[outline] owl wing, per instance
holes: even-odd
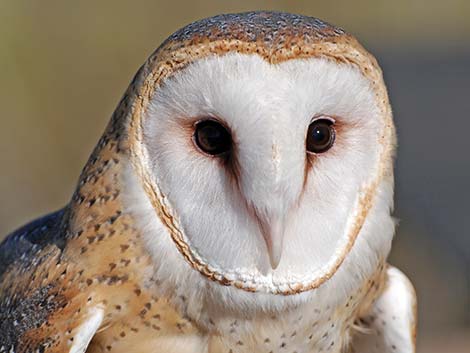
[[[56,352],[83,353],[101,324],[104,316],[104,309],[97,307],[90,307],[72,319],[66,317],[53,320],[54,314],[59,313],[67,304],[67,298],[58,294],[54,283],[45,283],[45,278],[55,277],[53,272],[57,267],[65,242],[60,226],[64,211],[60,210],[30,223],[11,234],[0,245],[0,352]],[[68,337],[63,342],[60,348],[51,343],[53,335],[62,334],[70,327],[74,327],[73,340]],[[44,276],[46,272],[51,276]],[[83,309],[87,306],[83,303]]]
[[[416,298],[414,289],[407,277],[400,271],[393,267],[389,267],[387,271],[387,282],[385,290],[372,306],[367,314],[359,319],[359,332],[353,337],[351,353],[411,353],[415,352],[415,339],[417,318],[416,315]]]

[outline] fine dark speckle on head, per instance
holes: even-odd
[[[344,35],[345,31],[328,23],[316,18],[282,12],[270,12],[261,11],[257,12],[250,12],[235,14],[224,14],[196,21],[177,31],[170,36],[162,45],[162,48],[172,42],[189,42],[195,44],[209,39],[238,40],[245,42],[263,42],[275,48],[278,44],[282,45],[294,38],[301,38],[305,43],[317,41],[324,38]]]

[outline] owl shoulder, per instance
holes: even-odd
[[[61,287],[67,279],[64,269],[68,267],[66,263],[61,263],[61,256],[67,241],[66,236],[61,225],[64,217],[65,210],[59,210],[29,223],[7,236],[0,246],[0,352],[50,352],[57,348],[57,342],[54,338],[61,324],[58,320],[50,320],[57,313],[67,311],[67,306],[70,298],[61,294]],[[99,321],[101,313],[97,310],[91,317],[79,317],[79,323],[91,323],[84,327],[91,327],[90,325]],[[87,337],[79,337],[82,341],[86,343]],[[78,347],[81,343],[74,345]]]
[[[405,275],[395,267],[389,266],[386,273],[386,282],[384,290],[382,293],[362,316],[357,321],[357,332],[352,341],[351,352],[386,353],[414,353],[416,348],[415,345],[417,318],[416,308],[417,304],[415,291],[411,283]]]

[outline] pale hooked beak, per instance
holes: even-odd
[[[281,216],[281,218],[272,219],[267,223],[261,220],[261,225],[263,236],[265,240],[267,247],[271,266],[273,270],[277,268],[280,262],[282,254],[284,233],[285,227],[284,220]]]

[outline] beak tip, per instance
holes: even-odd
[[[271,253],[269,259],[270,257],[270,262],[272,270],[274,270],[278,268],[281,259],[281,255],[280,252],[277,254],[275,254]]]
[[[272,270],[276,270],[280,263],[282,253],[283,245],[284,227],[284,223],[282,219],[275,219],[269,224],[268,222],[264,223],[262,228],[264,239],[265,239],[269,257],[269,260]]]
[[[276,270],[279,264],[280,263],[277,263],[271,262],[271,266],[272,270]]]

